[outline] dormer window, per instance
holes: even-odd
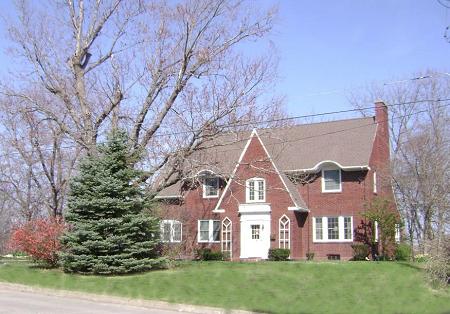
[[[342,190],[341,174],[341,170],[339,169],[323,169],[322,172],[322,191],[323,193],[332,192],[341,192]]]
[[[265,180],[260,178],[253,178],[246,181],[246,201],[247,203],[252,202],[265,202]]]
[[[219,195],[219,178],[217,177],[207,177],[203,179],[203,198],[217,198]]]

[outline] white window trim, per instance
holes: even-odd
[[[313,217],[313,242],[318,243],[326,243],[349,242],[353,242],[353,216],[349,215],[342,216],[327,216]],[[338,218],[339,239],[328,239],[328,218],[332,218],[334,217]],[[344,226],[344,217],[351,217],[351,239],[345,239]],[[316,218],[322,218],[322,239],[316,239]]]
[[[321,171],[321,179],[322,193],[333,193],[342,192],[342,170],[339,168],[323,168]],[[325,188],[325,181],[324,172],[327,171],[334,171],[337,170],[339,171],[339,189],[327,190]]]
[[[246,203],[264,203],[266,200],[266,180],[262,178],[255,177],[247,180],[246,181]],[[264,186],[263,195],[263,199],[259,201],[259,197],[256,197],[258,189],[255,183],[255,195],[254,193],[255,198],[254,200],[250,200],[250,191],[249,182],[252,181],[256,181],[254,182],[263,181]]]
[[[377,173],[375,170],[373,173],[373,193],[375,194],[379,193],[377,191]]]
[[[207,179],[215,179],[216,181],[216,187],[217,193],[214,195],[206,195],[206,188],[208,186],[203,183],[202,185],[203,189],[203,198],[218,198],[219,196],[219,177],[210,177]]]
[[[220,243],[220,232],[219,235],[219,239],[218,241],[214,241],[214,230],[213,225],[214,227],[214,221],[220,222],[218,223],[221,224],[221,222],[220,220],[216,220],[200,219],[202,220],[198,220],[198,230],[197,237],[198,243]],[[200,222],[202,221],[208,221],[208,240],[201,240],[200,237]],[[221,230],[218,231],[221,232]]]
[[[401,229],[400,224],[395,224],[395,242],[398,243],[401,241]]]
[[[176,220],[162,220],[160,224],[161,232],[163,232],[163,228],[164,224],[170,223],[170,239],[169,241],[165,241],[162,239],[161,238],[161,242],[166,243],[178,243],[182,242],[183,230],[182,224],[180,221]],[[173,227],[175,223],[179,223],[180,225],[180,240],[178,241],[173,240],[174,234],[174,229]]]
[[[222,220],[221,225],[221,248],[222,252],[229,252],[229,257],[232,258],[233,247],[233,243],[232,239],[233,237],[232,220],[227,217],[226,217]],[[228,240],[230,241],[230,250],[228,251],[224,250],[225,242],[223,238],[223,235],[224,231],[228,231],[229,229],[229,233],[230,237]],[[227,226],[224,225],[227,223]]]
[[[378,221],[374,221],[374,226],[373,224],[374,230],[373,230],[374,232],[374,241],[377,242],[379,241],[379,234]]]
[[[291,227],[291,223],[289,217],[288,217],[285,215],[283,215],[279,220],[279,236],[278,234],[279,242],[279,248],[282,248],[281,243],[281,222],[283,218],[286,218],[287,220],[287,229],[288,233],[287,244],[287,249],[290,249],[290,243],[291,243],[290,239],[291,233],[290,231]]]

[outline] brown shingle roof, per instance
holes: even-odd
[[[257,129],[258,134],[279,170],[283,172],[295,170],[311,170],[323,161],[334,161],[344,168],[368,166],[376,130],[376,124],[373,117],[368,117],[299,125],[280,128]],[[185,162],[185,167],[189,176],[195,176],[199,171],[208,169],[220,175],[227,177],[231,174],[243,150],[251,132],[247,131],[239,133],[227,133],[216,139],[212,143],[208,143],[204,149],[197,152]],[[179,189],[179,185],[163,190],[159,196],[175,195],[174,191]]]
[[[309,124],[298,125],[294,127],[283,128],[270,130],[271,129],[263,130],[258,132],[267,149],[282,171],[293,170],[302,170],[314,168],[319,162],[330,160],[336,162],[343,167],[362,166],[368,166],[376,130],[376,124],[373,118],[361,118]]]

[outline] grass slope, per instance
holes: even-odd
[[[450,291],[433,291],[424,284],[422,271],[413,265],[388,262],[364,262],[318,263],[292,262],[230,263],[225,262],[201,263],[187,263],[177,268],[165,271],[156,271],[145,274],[113,277],[85,276],[64,274],[58,270],[46,270],[28,267],[27,263],[3,262],[0,266],[0,281],[58,289],[72,290],[134,298],[163,300],[170,302],[194,304],[277,313],[450,313]]]

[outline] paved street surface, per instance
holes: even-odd
[[[155,309],[124,304],[107,303],[106,301],[93,301],[71,296],[52,296],[37,292],[25,292],[13,289],[0,287],[0,313],[33,313],[45,314],[49,313],[68,314],[77,314],[90,313],[95,314],[106,313],[110,314],[119,313],[127,314],[150,313],[172,314],[177,313],[184,313],[179,311]]]

